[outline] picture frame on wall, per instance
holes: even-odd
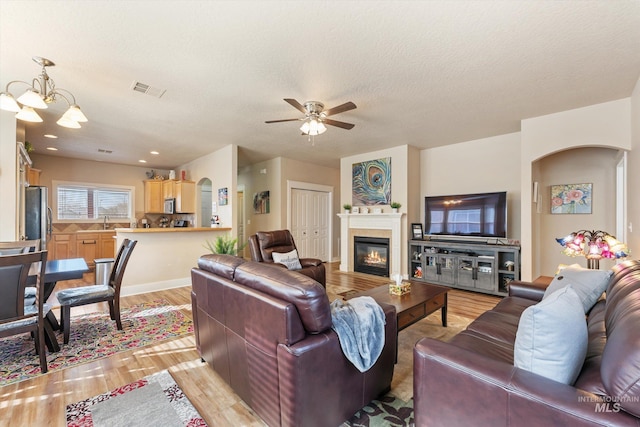
[[[551,214],[592,214],[592,183],[581,183],[579,184],[564,184],[551,186]]]
[[[413,223],[411,224],[412,230],[412,239],[415,240],[423,240],[424,237],[423,232],[422,224],[420,223]]]

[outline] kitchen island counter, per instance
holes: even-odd
[[[121,291],[123,295],[131,295],[172,288],[191,285],[191,268],[196,267],[200,257],[204,254],[210,253],[206,242],[213,242],[219,237],[231,236],[231,228],[225,227],[177,227],[173,228],[116,228],[117,247],[121,246],[124,239],[138,240],[128,262],[123,279]]]
[[[116,232],[137,233],[155,233],[178,232],[200,232],[223,231],[230,231],[232,228],[224,227],[169,227],[165,228],[159,227],[153,228],[116,228],[115,230]]]

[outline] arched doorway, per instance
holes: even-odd
[[[212,184],[211,180],[207,178],[202,178],[198,183],[198,190],[200,198],[199,221],[199,227],[211,227],[211,218],[213,214],[213,199]]]

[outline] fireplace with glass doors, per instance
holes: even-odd
[[[368,237],[354,236],[354,271],[386,277],[389,277],[389,261],[390,257],[389,250],[389,238],[384,238]]]

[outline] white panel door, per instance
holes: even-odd
[[[325,192],[297,189],[293,188],[291,192],[291,232],[295,240],[299,253],[299,257],[318,258],[324,261],[329,261],[329,220],[330,216],[329,207],[329,193]]]

